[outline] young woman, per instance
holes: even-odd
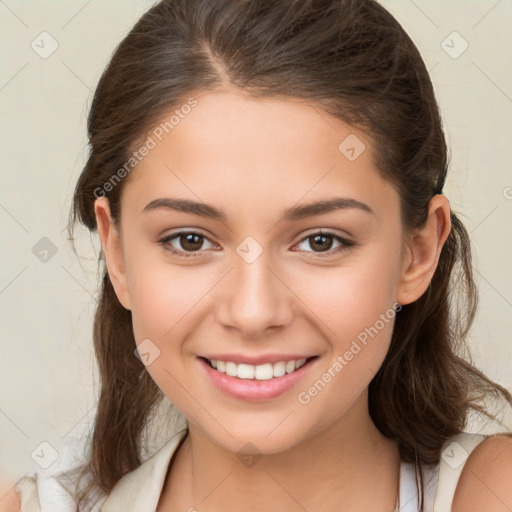
[[[511,402],[511,394],[460,357],[462,344],[474,317],[476,302],[468,234],[442,192],[448,167],[446,142],[431,81],[417,48],[396,20],[374,0],[164,0],[151,7],[119,46],[98,85],[89,117],[90,156],[75,190],[72,224],[79,221],[100,236],[105,264],[102,290],[95,320],[94,343],[101,376],[101,390],[88,463],[80,476],[66,476],[78,510],[129,511],[345,511],[505,511],[512,510],[512,441],[508,435],[486,436],[464,432],[470,409],[488,414],[479,401],[489,393]],[[187,423],[150,457],[142,462],[143,434],[156,407],[167,398]],[[18,484],[23,511],[46,510],[41,498],[42,483],[28,477]],[[454,295],[465,298],[464,308],[455,311]]]

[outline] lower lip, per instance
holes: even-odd
[[[200,363],[213,383],[224,393],[234,398],[250,401],[262,401],[275,398],[285,393],[295,386],[306,374],[318,358],[316,357],[307,361],[303,366],[291,373],[278,377],[267,380],[243,379],[227,375],[212,368],[208,362],[202,358],[198,358]]]

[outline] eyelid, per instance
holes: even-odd
[[[170,245],[171,240],[179,239],[180,236],[191,234],[199,236],[206,240],[213,245],[218,245],[211,240],[209,236],[206,235],[197,228],[181,228],[176,231],[169,233],[157,238],[156,242],[161,245],[167,250],[172,253],[176,253],[182,255],[192,256],[199,255],[205,251],[205,248],[197,251],[186,251],[174,248],[172,245],[170,249],[166,249],[166,245]]]
[[[294,243],[293,247],[305,241],[309,238],[315,235],[325,235],[332,238],[342,245],[332,249],[322,252],[295,250],[293,252],[304,252],[313,254],[317,257],[326,257],[333,256],[357,246],[361,245],[350,238],[338,234],[329,228],[315,228],[305,234],[303,234],[299,240]],[[180,257],[186,258],[203,256],[206,249],[201,249],[197,251],[187,251],[175,248],[170,245],[170,241],[178,238],[182,235],[193,234],[201,237],[214,245],[217,245],[209,237],[196,228],[181,228],[158,239],[157,243],[161,245],[163,249]]]
[[[352,242],[352,235],[345,231],[341,233],[334,228],[314,228],[308,231],[300,237],[299,242],[304,240],[304,239],[317,234],[322,234],[339,237],[347,241],[348,242]]]
[[[302,236],[300,240],[293,245],[295,246],[316,235],[324,235],[332,238],[342,245],[323,252],[305,251],[304,252],[315,255],[315,257],[324,258],[337,256],[344,252],[356,247],[360,245],[360,244],[327,228],[327,229],[318,228]],[[303,251],[297,250],[298,253]]]

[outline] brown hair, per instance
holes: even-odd
[[[295,97],[368,133],[374,144],[375,164],[382,176],[393,184],[400,194],[403,226],[410,230],[424,226],[431,196],[442,193],[448,166],[447,148],[438,107],[428,71],[414,43],[393,16],[373,0],[162,0],[145,13],[117,48],[96,89],[88,120],[90,154],[76,187],[69,226],[71,240],[76,221],[95,231],[94,203],[100,189],[109,200],[113,218],[118,222],[120,195],[129,176],[107,190],[104,186],[126,164],[137,142],[163,114],[180,105],[196,91],[220,89],[228,84],[255,97]],[[512,402],[511,394],[470,365],[464,342],[476,313],[477,295],[472,274],[471,249],[467,231],[452,210],[452,227],[429,288],[418,300],[398,312],[389,352],[369,387],[369,411],[374,422],[383,434],[397,442],[402,460],[416,463],[422,485],[421,465],[437,464],[444,441],[463,430],[470,408],[495,419],[480,403],[489,393]],[[134,353],[135,344],[130,313],[118,301],[105,267],[94,323],[94,348],[99,367],[101,387],[88,463],[82,473],[92,478],[77,503],[77,512],[93,486],[108,494],[121,477],[141,464],[141,434],[151,412],[164,396]]]

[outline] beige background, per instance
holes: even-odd
[[[98,79],[113,50],[142,13],[155,2],[146,0],[91,0],[43,1],[1,0],[0,5],[0,33],[2,62],[0,80],[0,110],[3,122],[1,141],[0,227],[2,240],[2,264],[0,268],[0,377],[0,475],[16,479],[39,468],[30,455],[45,441],[58,451],[84,430],[93,418],[96,391],[93,378],[95,371],[91,340],[92,317],[97,283],[95,254],[86,233],[78,242],[80,261],[73,254],[65,230],[72,190],[86,157],[85,117]],[[480,308],[469,343],[478,366],[512,391],[512,245],[510,241],[512,213],[512,32],[512,1],[494,0],[387,0],[382,3],[398,18],[420,49],[430,70],[442,112],[451,153],[451,169],[445,190],[454,210],[462,215],[474,241],[475,268],[481,294]],[[44,59],[31,46],[32,40],[40,44],[43,30],[58,42],[58,50]],[[44,263],[32,251],[43,237],[48,237],[57,252],[48,254]],[[476,420],[469,429],[486,432],[486,425]],[[49,38],[41,51],[51,49]],[[459,57],[466,40],[469,47]]]

